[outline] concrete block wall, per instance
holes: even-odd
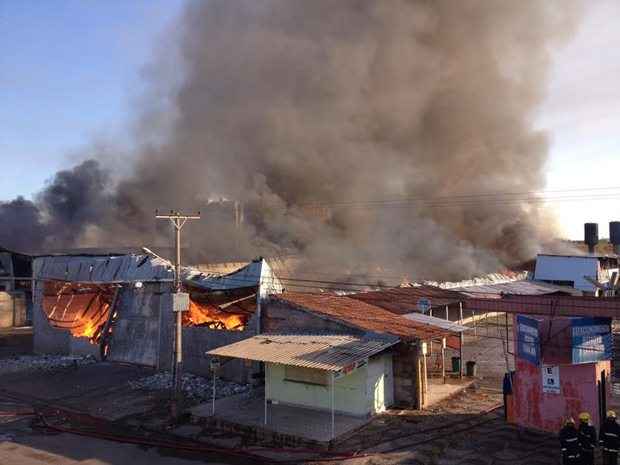
[[[417,369],[419,353],[419,347],[407,343],[401,342],[393,348],[393,371],[394,401],[395,405],[407,408],[419,408],[419,402],[417,390]]]
[[[261,325],[263,333],[279,333],[283,334],[290,333],[345,334],[349,334],[362,336],[366,332],[341,323],[330,320],[300,309],[290,304],[276,300],[269,300],[262,304],[262,318]]]
[[[183,366],[186,371],[203,376],[211,377],[210,357],[204,355],[207,351],[243,340],[256,335],[256,316],[253,316],[248,322],[244,331],[215,330],[204,327],[189,327],[183,328]],[[221,378],[242,383],[251,383],[253,379],[252,375],[258,371],[258,364],[240,360],[230,360],[222,365],[218,373]]]

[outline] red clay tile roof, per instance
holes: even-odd
[[[417,311],[417,303],[420,298],[427,298],[431,300],[431,304],[433,308],[449,305],[465,301],[467,297],[458,292],[453,291],[431,286],[421,286],[417,287],[409,287],[393,288],[377,291],[365,292],[349,295],[350,298],[362,301],[369,304],[381,307],[393,313],[401,315],[411,313]]]
[[[313,313],[320,314],[328,318],[362,330],[391,334],[405,340],[437,338],[450,335],[449,331],[433,326],[413,322],[382,308],[345,296],[340,296],[327,293],[318,294],[286,292],[282,294],[272,296],[273,299],[289,303],[302,308]]]

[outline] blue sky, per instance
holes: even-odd
[[[0,199],[8,199],[20,194],[27,196],[38,190],[55,171],[71,163],[71,154],[95,138],[112,135],[116,138],[125,136],[132,98],[140,89],[140,70],[153,54],[159,40],[180,12],[183,0],[73,0],[51,1],[27,0],[0,0],[0,144],[0,159],[3,169],[0,187]]]
[[[140,73],[181,10],[184,0],[74,0],[52,1],[24,0],[0,0],[0,157],[3,166],[0,186],[0,199],[10,199],[20,194],[28,196],[37,191],[55,171],[72,164],[72,154],[95,138],[110,136],[121,142],[126,135],[133,98],[141,89]],[[549,131],[553,142],[547,173],[548,189],[566,189],[601,186],[620,186],[620,29],[612,18],[620,18],[620,3],[616,0],[590,0],[579,32],[571,42],[555,54],[547,101],[540,109],[536,125]],[[581,202],[558,202],[549,205],[557,211],[565,237],[581,238],[584,220],[606,223],[611,219],[620,220],[620,198],[614,200]],[[601,235],[606,235],[606,226],[602,226]],[[614,192],[620,197],[620,189]]]

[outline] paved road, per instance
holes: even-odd
[[[0,446],[0,464],[13,465],[153,465],[194,465],[198,463],[205,463],[214,465],[225,464],[229,462],[212,461],[200,457],[188,458],[180,458],[176,456],[166,456],[164,451],[159,451],[153,448],[147,449],[136,445],[122,444],[84,437],[65,434],[55,435],[47,435],[28,432],[21,428],[12,429],[4,425],[0,430]]]

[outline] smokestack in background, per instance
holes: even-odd
[[[595,251],[595,246],[599,243],[598,224],[596,223],[585,223],[584,228],[584,241],[588,248],[588,252],[592,255]]]
[[[609,223],[609,233],[610,243],[612,244],[614,253],[620,255],[620,221],[613,221]]]

